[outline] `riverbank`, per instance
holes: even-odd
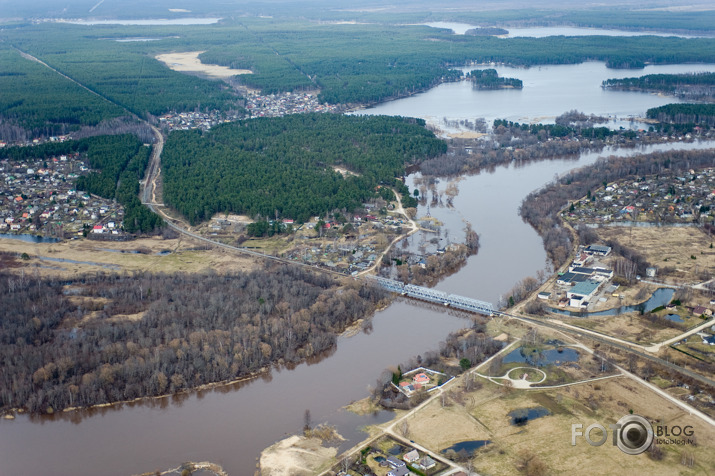
[[[383,432],[400,436],[405,443],[398,458],[413,448],[425,449],[435,454],[446,455],[452,460],[481,474],[509,475],[528,470],[531,474],[549,474],[595,467],[645,468],[651,474],[679,474],[684,454],[694,471],[704,471],[715,462],[712,443],[715,429],[696,417],[685,413],[670,401],[628,375],[595,380],[571,381],[557,388],[540,389],[518,388],[513,385],[497,385],[479,375],[502,372],[501,359],[507,360],[505,354],[513,352],[513,347],[506,347],[501,353],[455,379],[441,395],[436,395],[412,412],[397,414],[393,420],[372,429],[371,433],[378,436]],[[603,447],[603,451],[595,452],[581,439],[567,456],[561,450],[563,432],[575,421],[614,421],[630,413],[641,415],[654,424],[693,428],[698,439],[676,438],[669,442],[661,439],[655,444],[657,448],[636,459],[613,447]],[[376,444],[374,435],[370,441],[361,443],[341,455],[341,460]],[[576,347],[584,363],[592,359],[593,351],[577,343]],[[565,368],[557,365],[542,367],[550,380]],[[539,329],[539,339],[553,338],[558,332]],[[532,332],[524,329],[520,334],[524,343],[532,339]]]

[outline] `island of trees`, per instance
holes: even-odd
[[[521,80],[514,78],[499,77],[497,71],[494,69],[486,69],[484,70],[473,70],[467,74],[467,79],[472,81],[474,89],[483,89],[487,90],[500,89],[523,89],[523,84]]]
[[[464,35],[475,36],[497,36],[508,35],[509,31],[505,29],[496,27],[482,27],[478,28],[475,28],[465,31]]]
[[[162,158],[164,177],[164,201],[184,215],[193,225],[207,219],[217,212],[229,212],[267,218],[289,218],[304,222],[313,216],[322,215],[333,210],[352,210],[368,199],[379,195],[378,185],[395,185],[395,179],[404,175],[405,166],[446,152],[446,144],[425,128],[422,120],[380,116],[350,116],[326,114],[305,114],[271,118],[259,118],[221,126],[204,133],[197,131],[172,132],[165,146]],[[338,171],[340,167],[353,173],[344,176]]]

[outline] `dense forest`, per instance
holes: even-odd
[[[648,63],[712,62],[712,48],[715,40],[650,37],[613,37],[597,36],[585,37],[501,38],[482,36],[453,35],[451,31],[424,27],[371,24],[367,25],[312,25],[278,20],[266,21],[247,19],[240,22],[259,40],[260,47],[272,51],[268,58],[258,52],[252,44],[235,43],[210,47],[201,57],[204,61],[224,65],[251,69],[255,74],[238,77],[241,82],[270,92],[309,88],[308,79],[321,89],[320,99],[330,103],[372,103],[422,90],[439,82],[458,79],[462,74],[449,68],[473,62],[482,63],[496,62],[524,66],[544,64],[571,64],[592,60],[605,61],[610,68],[642,68]],[[280,57],[300,73],[280,76],[268,73]]]
[[[139,181],[143,178],[145,170],[148,165],[151,149],[145,146],[135,137],[131,135],[120,135],[118,136],[98,136],[83,140],[88,143],[87,154],[89,162],[91,168],[101,170],[78,178],[76,186],[80,190],[85,190],[105,198],[115,199],[124,206],[125,215],[123,221],[123,229],[130,233],[149,233],[157,230],[162,226],[163,220],[139,201]]]
[[[79,86],[36,62],[23,58],[18,51],[12,49],[0,42],[0,121],[0,140],[11,141],[22,141],[41,135],[49,136],[65,134],[78,129],[82,126],[94,126],[107,119],[128,114],[124,110],[83,89]]]
[[[659,107],[647,109],[647,118],[654,119],[665,122],[671,122],[681,124],[689,124],[715,127],[715,104],[670,104]]]
[[[227,2],[223,0],[205,0],[199,3],[192,3],[190,12],[171,14],[172,18],[211,16],[234,17],[262,16],[276,18],[304,18],[315,20],[349,21],[398,24],[449,21],[485,26],[497,25],[534,26],[574,25],[595,28],[620,28],[629,30],[710,31],[715,23],[715,12],[696,8],[682,8],[645,9],[637,2],[630,2],[631,7],[614,8],[613,4],[604,4],[599,8],[593,4],[586,8],[582,5],[572,9],[562,8],[554,9],[554,5],[534,4],[525,9],[525,3],[500,2],[496,5],[504,10],[476,8],[473,2],[462,0],[451,0],[438,3],[422,0],[415,0],[401,7],[391,3],[388,8],[349,9],[330,0],[320,0],[277,2]],[[92,4],[87,2],[68,3],[59,8],[53,0],[37,0],[32,2],[9,2],[4,7],[4,18],[40,18],[51,17],[73,19],[84,17]],[[120,3],[104,2],[92,10],[95,15],[133,19],[137,18],[137,12],[141,12],[141,18],[166,18],[168,10],[177,6],[174,0],[156,0],[150,3],[140,0],[125,0]],[[385,2],[369,2],[377,8]]]
[[[98,97],[48,69],[20,57],[18,51],[7,49],[8,54],[16,55],[5,59],[12,69],[32,67],[34,88],[28,86],[22,76],[8,76],[9,89],[2,91],[14,91],[12,96],[2,95],[7,102],[36,102],[43,98],[48,98],[31,118],[36,122],[64,122],[65,116],[58,118],[52,115],[53,108],[68,111],[73,119],[69,124],[90,123],[127,113],[120,108],[112,106],[113,102],[142,117],[161,114],[171,111],[191,111],[197,109],[216,109],[221,110],[238,108],[237,98],[225,83],[206,80],[173,71],[149,55],[145,47],[122,43],[90,34],[87,28],[75,25],[45,23],[32,26],[18,26],[0,31],[0,40],[38,58],[53,68],[75,80],[97,93]],[[58,84],[67,92],[60,95],[52,94]],[[113,26],[104,29],[115,32],[118,27]],[[32,66],[19,66],[25,62]]]
[[[475,89],[481,89],[488,90],[506,88],[523,89],[523,84],[521,80],[514,78],[499,77],[497,71],[494,69],[486,69],[484,70],[473,70],[466,75],[467,79],[471,81]]]
[[[208,383],[235,379],[261,370],[275,363],[296,363],[331,349],[336,345],[336,335],[356,320],[370,315],[385,296],[382,290],[358,282],[342,288],[332,277],[282,265],[267,266],[249,273],[223,275],[211,274],[151,274],[79,276],[69,282],[0,272],[0,292],[5,310],[0,327],[0,411],[22,407],[34,413],[76,406],[85,406],[176,392]]]
[[[0,148],[0,157],[19,161],[30,158],[44,158],[73,153],[86,153],[90,168],[97,170],[77,179],[76,186],[78,190],[84,190],[107,199],[115,199],[124,206],[124,230],[130,233],[138,232],[147,233],[154,231],[162,226],[162,219],[139,201],[139,183],[145,172],[151,150],[134,136],[129,134],[109,136],[94,136],[79,140],[60,142],[50,142],[37,146]]]
[[[232,83],[260,89],[267,94],[284,91],[318,90],[321,101],[331,103],[369,104],[421,91],[440,82],[458,80],[463,73],[452,68],[467,64],[495,62],[525,66],[602,61],[615,68],[641,68],[646,64],[713,62],[714,39],[703,38],[586,36],[582,37],[502,38],[483,36],[453,35],[450,30],[380,23],[340,25],[272,18],[241,17],[214,25],[151,26],[20,24],[0,30],[0,44],[11,45],[37,57],[59,71],[75,79],[100,95],[143,117],[174,111],[208,110],[240,110],[241,102],[230,85],[172,71],[154,58],[157,54],[179,51],[204,51],[199,57],[203,62],[253,70],[253,74],[233,77]],[[13,119],[13,105],[36,106],[26,127],[48,124],[53,131],[76,127],[74,123],[65,124],[59,115],[58,104],[89,123],[122,114],[108,105],[93,104],[88,92],[71,86],[52,103],[43,99],[44,93],[35,97],[36,91],[53,91],[57,78],[39,71],[40,65],[22,59],[16,51],[4,47],[10,61],[26,61],[35,72],[34,89],[24,87],[26,75],[0,76],[3,89],[4,118]],[[156,41],[131,41],[138,37],[149,37]],[[14,65],[6,71],[21,73]]]
[[[715,73],[697,73],[695,74],[654,74],[638,77],[618,79],[609,79],[603,82],[602,86],[609,89],[654,92],[660,92],[694,100],[715,100]]]
[[[258,118],[221,126],[204,133],[197,131],[178,131],[170,134],[162,155],[164,179],[164,201],[187,217],[192,224],[208,219],[216,212],[228,212],[273,218],[292,218],[302,222],[316,215],[322,215],[333,210],[351,210],[375,195],[378,184],[394,185],[396,178],[404,174],[405,166],[445,152],[446,144],[425,128],[422,120],[382,116],[350,116],[327,114],[305,114],[272,118]],[[332,167],[342,167],[354,173],[345,177]]]
[[[556,268],[565,263],[573,247],[573,236],[562,226],[558,213],[571,201],[581,199],[597,188],[608,182],[651,175],[655,175],[666,172],[675,174],[693,169],[713,166],[713,152],[708,150],[702,151],[680,151],[662,152],[625,158],[600,159],[596,164],[570,172],[553,183],[528,195],[523,202],[520,209],[521,216],[538,231],[542,238],[549,257]]]

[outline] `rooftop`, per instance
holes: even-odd
[[[601,283],[597,281],[589,280],[590,281],[579,282],[568,291],[571,293],[580,295],[587,296],[594,292],[598,287]]]

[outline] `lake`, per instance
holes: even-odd
[[[484,118],[490,127],[495,119],[506,119],[511,121],[553,123],[555,118],[565,112],[575,109],[584,113],[620,119],[616,126],[641,128],[641,124],[632,125],[624,120],[633,117],[644,117],[647,109],[682,101],[676,98],[647,93],[607,90],[600,86],[606,79],[634,77],[650,74],[673,74],[703,72],[715,72],[715,64],[667,65],[650,65],[641,70],[608,69],[603,62],[588,62],[574,65],[547,65],[522,68],[500,65],[478,65],[461,68],[465,73],[474,69],[494,68],[500,76],[521,79],[524,89],[474,90],[470,81],[443,83],[423,93],[385,103],[355,112],[357,114],[374,114],[399,115],[423,118],[430,124],[448,131],[455,130],[444,124],[444,119],[453,120]]]
[[[498,26],[507,30],[509,34],[503,37],[531,37],[538,38],[552,36],[620,36],[624,37],[637,36],[659,36],[664,37],[675,36],[686,38],[711,37],[713,35],[689,35],[674,33],[655,31],[636,31],[612,29],[561,26],[551,27],[518,27]],[[454,22],[430,22],[423,25],[435,28],[451,29],[455,34],[464,35],[466,31],[477,27],[470,24]]]

